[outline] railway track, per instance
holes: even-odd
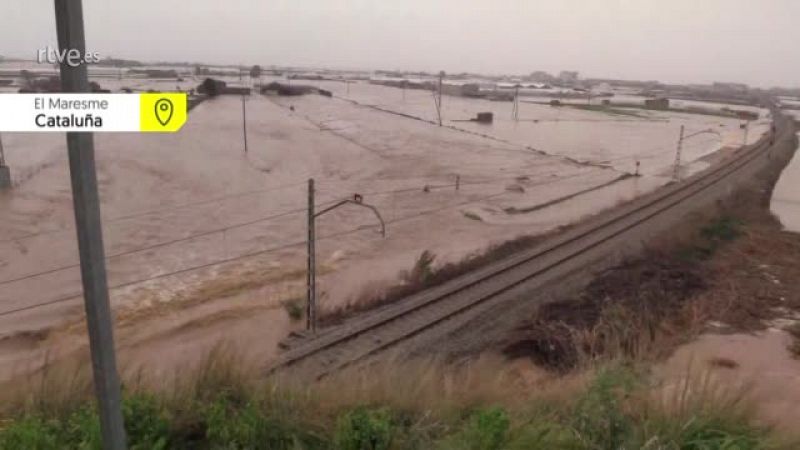
[[[351,322],[325,330],[315,336],[303,340],[283,353],[268,368],[269,373],[290,368],[305,376],[320,378],[395,347],[458,316],[462,316],[510,291],[539,277],[552,279],[558,271],[580,256],[616,238],[624,237],[627,232],[652,220],[715,186],[735,180],[735,175],[771,150],[771,136],[765,136],[756,144],[737,150],[728,160],[684,180],[670,185],[599,215],[535,247],[407,298],[402,301],[365,314]],[[792,130],[786,119],[777,114],[775,121],[778,131],[773,141],[778,142]]]

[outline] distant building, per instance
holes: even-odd
[[[493,113],[491,112],[479,112],[474,120],[476,122],[486,124],[491,124],[493,121]]]
[[[179,77],[177,71],[172,69],[131,69],[130,72],[131,74],[142,75],[147,78],[156,79],[174,79]]]
[[[645,108],[649,109],[660,110],[665,110],[669,109],[670,103],[668,98],[662,98],[646,99],[644,103]]]
[[[291,96],[299,96],[318,92],[317,88],[310,86],[298,85],[296,84],[292,85],[275,82],[271,82],[261,88],[261,93],[268,95]]]
[[[579,72],[575,71],[561,71],[558,76],[558,81],[564,84],[571,85],[577,83],[579,79]]]
[[[718,91],[726,91],[731,92],[744,93],[748,91],[750,87],[746,84],[738,83],[714,82],[712,85],[712,89]]]
[[[480,85],[476,83],[467,83],[462,86],[461,91],[461,95],[469,97],[480,97],[481,95],[480,89]]]
[[[230,86],[224,81],[211,78],[206,78],[197,88],[198,93],[211,96],[222,95],[250,95],[251,91],[250,87],[238,86]]]
[[[548,84],[556,81],[556,77],[544,71],[533,71],[529,77],[531,81],[539,83],[544,83]]]

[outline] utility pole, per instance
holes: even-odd
[[[442,125],[441,109],[442,105],[442,92],[443,78],[445,74],[445,71],[440,71],[439,75],[438,84],[438,95],[436,103],[437,111],[438,123],[441,128]]]
[[[520,120],[519,119],[519,91],[520,85],[516,83],[515,88],[515,92],[513,101],[512,114],[512,118],[516,121]]]
[[[744,129],[743,140],[742,146],[746,146],[748,142],[749,124],[749,120],[746,120],[744,125]]]
[[[86,132],[67,132],[67,141],[75,217],[86,315],[93,372],[94,385],[99,408],[101,432],[104,449],[121,450],[126,449],[126,439],[121,406],[121,394],[116,362],[111,314],[109,301],[94,151],[93,134]],[[86,55],[82,7],[82,0],[54,0],[58,44],[60,52],[77,51],[81,56]],[[86,65],[82,64],[72,67],[64,60],[60,66],[61,84],[63,92],[90,92]]]
[[[0,134],[0,190],[9,189],[12,185],[10,172],[10,168],[5,165],[5,158],[3,145],[2,141],[2,137]]]
[[[316,238],[315,237],[315,224],[316,218],[339,207],[350,204],[367,208],[373,212],[380,222],[382,236],[385,237],[385,223],[377,208],[371,205],[363,203],[363,197],[359,194],[354,194],[353,198],[342,200],[318,212],[315,211],[315,203],[314,199],[315,195],[314,180],[309,178],[308,183],[308,221],[307,260],[307,329],[316,334],[317,324],[317,308],[315,278],[316,278],[315,251]]]
[[[702,134],[713,134],[717,136],[722,139],[721,134],[717,131],[713,129],[704,129],[688,135],[684,135],[684,126],[682,125],[681,127],[674,165],[673,176],[674,181],[680,181],[680,170],[682,151],[684,141]]]
[[[245,96],[246,95],[242,94],[241,99],[242,108],[243,124],[242,122],[243,128],[243,134],[244,150],[245,155],[248,153],[247,132],[246,121],[247,123],[246,116],[246,101]]]
[[[307,247],[307,329],[316,332],[316,311],[315,272],[315,204],[314,199],[315,195],[314,184],[314,178],[308,180],[308,221],[307,228],[308,232]]]
[[[682,148],[684,139],[684,125],[681,125],[680,131],[680,135],[677,147],[676,153],[673,170],[673,180],[678,181],[680,180],[680,169]]]
[[[5,160],[4,149],[2,141],[2,136],[0,133],[0,167],[6,166],[5,165]]]

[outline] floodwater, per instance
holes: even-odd
[[[785,229],[796,232],[800,232],[800,158],[796,153],[788,165],[783,171],[773,191],[770,207],[772,212],[778,217]]]
[[[796,407],[800,399],[800,360],[794,359],[787,349],[793,338],[788,333],[778,328],[770,328],[765,331],[753,334],[704,334],[696,340],[681,347],[655,371],[665,384],[665,399],[678,399],[675,389],[682,389],[686,379],[704,382],[703,386],[724,394],[736,395],[746,392],[756,408],[757,415],[765,424],[776,427],[784,431],[794,433],[800,416],[800,408]],[[712,362],[721,360],[731,362],[735,367],[715,367]]]
[[[713,128],[718,133],[685,141],[681,163],[689,173],[709,164],[701,159],[723,147],[740,145],[743,137],[738,121],[719,117],[644,111],[620,116],[599,112],[521,103],[518,121],[511,118],[511,103],[445,96],[440,128],[431,93],[358,83],[308,82],[334,92],[334,98],[311,95],[300,97],[249,96],[246,101],[248,153],[244,151],[241,98],[225,96],[204,102],[191,111],[185,127],[177,134],[95,134],[97,163],[111,299],[118,319],[130,322],[161,319],[185,308],[234,297],[247,306],[279,310],[284,300],[302,297],[305,280],[307,178],[315,178],[317,209],[358,194],[379,211],[386,224],[386,238],[381,237],[377,220],[370,210],[348,204],[317,219],[318,292],[323,310],[359,300],[399,281],[401,272],[411,268],[421,251],[433,251],[439,263],[456,261],[513,237],[546,232],[650,191],[669,181],[681,124],[690,132]],[[3,141],[15,188],[0,194],[0,339],[73,322],[82,316],[81,290],[64,135],[58,134],[3,134]],[[110,88],[187,89],[199,81],[97,80]],[[492,126],[463,121],[484,110],[496,113]],[[753,143],[767,127],[767,117],[751,128],[747,139]],[[275,337],[292,328],[285,322],[270,321]],[[635,161],[641,161],[640,177],[624,177],[635,170]],[[275,347],[276,338],[261,344]]]

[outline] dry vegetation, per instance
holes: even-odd
[[[501,343],[504,353],[512,358],[526,357],[543,366],[561,372],[593,364],[600,360],[619,357],[658,360],[671,353],[674,348],[706,330],[708,323],[713,321],[730,331],[756,331],[766,328],[771,319],[790,316],[800,310],[800,235],[783,231],[780,225],[764,207],[764,191],[748,190],[735,195],[735,203],[718,205],[719,210],[691,218],[678,230],[653,245],[642,255],[608,271],[597,278],[577,297],[544,305]]]
[[[655,244],[643,255],[601,275],[579,297],[545,305],[502,344],[511,361],[498,354],[455,364],[429,360],[391,360],[337,374],[309,386],[294,378],[268,377],[229,346],[219,345],[196,367],[188,367],[169,381],[149,379],[146,369],[126,371],[123,410],[131,449],[207,449],[335,450],[666,449],[797,449],[800,442],[778,441],[771,429],[758,424],[745,387],[717,384],[707,371],[690,374],[677,383],[659,385],[648,376],[647,364],[696,334],[712,319],[733,329],[757,330],[768,320],[800,308],[800,235],[782,232],[763,206],[769,191],[751,190],[736,196],[736,205],[720,205],[720,211],[690,220],[667,240]],[[0,389],[0,449],[101,449],[98,417],[93,402],[87,363],[48,365],[32,377]],[[435,255],[425,251],[404,277],[405,282],[377,299],[370,298],[328,316],[327,321],[339,320],[355,311],[399,299],[532,245],[542,238],[523,238],[462,262],[434,269]],[[796,340],[791,349],[800,354],[800,325],[789,328]],[[721,358],[710,362],[716,367],[735,368],[735,362]],[[302,316],[295,303],[286,302],[287,313]]]
[[[220,345],[201,364],[186,369],[167,382],[148,378],[146,369],[125,372],[124,411],[131,448],[322,449],[352,450],[431,449],[452,450],[645,448],[658,449],[730,449],[797,448],[798,442],[779,441],[772,430],[759,424],[745,386],[720,385],[709,375],[711,368],[735,368],[735,361],[720,359],[704,370],[670,384],[658,384],[648,375],[647,364],[699,332],[709,320],[721,321],[733,329],[757,330],[766,321],[800,305],[799,235],[781,232],[763,208],[738,196],[737,208],[724,207],[721,213],[688,221],[685,231],[654,245],[642,257],[615,268],[594,281],[578,298],[545,306],[505,343],[506,355],[527,358],[481,357],[457,364],[428,360],[393,360],[335,375],[314,385],[301,385],[295,378],[263,378],[256,365],[241,358],[233,347]],[[3,389],[0,448],[100,448],[99,424],[93,404],[87,364],[76,367],[49,366],[23,383]],[[432,282],[434,255],[425,252],[405,275],[406,284],[418,288]]]
[[[771,438],[768,429],[753,425],[750,406],[743,390],[718,385],[702,374],[687,378],[682,384],[665,386],[652,385],[644,371],[634,365],[616,363],[564,377],[548,375],[531,366],[510,364],[497,358],[483,358],[456,367],[433,361],[394,361],[338,375],[308,387],[289,379],[265,379],[230,347],[220,345],[203,362],[176,375],[172,382],[153,382],[141,371],[130,372],[126,377],[123,409],[131,448],[163,449],[171,448],[388,450],[392,449],[451,450],[645,448],[721,449],[794,448]],[[47,369],[12,391],[5,390],[0,435],[0,448],[54,449],[59,448],[100,448],[99,424],[91,398],[86,365],[75,368]]]
[[[423,251],[417,259],[411,269],[400,274],[401,283],[391,287],[376,295],[371,291],[342,307],[332,310],[324,311],[320,319],[321,323],[326,326],[338,323],[353,315],[385,305],[390,304],[434,286],[440,285],[457,277],[486,266],[491,263],[530,248],[543,241],[549,236],[558,232],[562,232],[568,227],[563,227],[552,233],[534,236],[525,236],[493,246],[486,252],[469,256],[460,261],[436,266],[436,255],[429,251]]]

